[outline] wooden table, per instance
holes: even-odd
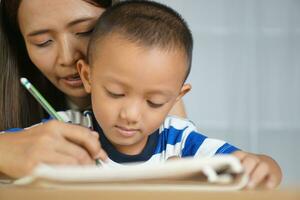
[[[51,199],[60,200],[60,199],[67,200],[75,200],[79,199],[98,200],[109,199],[118,200],[161,200],[159,199],[168,200],[184,200],[188,199],[231,200],[248,200],[257,199],[280,200],[300,200],[300,187],[288,188],[282,188],[275,190],[263,190],[245,191],[223,192],[214,192],[192,191],[144,191],[124,190],[96,189],[51,189],[39,188],[17,187],[2,187],[0,190],[0,200],[9,200],[20,199],[25,200],[29,199],[31,200],[38,199],[47,200]]]

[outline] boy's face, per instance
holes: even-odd
[[[186,56],[179,50],[172,50],[168,51],[157,48],[143,47],[116,36],[112,35],[105,38],[96,45],[101,45],[93,53],[91,67],[82,61],[78,62],[78,69],[87,92],[91,93],[94,114],[105,135],[116,148],[120,152],[130,155],[134,155],[140,153],[144,147],[150,134],[157,130],[165,118],[176,101],[187,92],[191,89],[189,84],[182,85],[187,67]]]

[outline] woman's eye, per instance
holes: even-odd
[[[164,104],[165,103],[160,104],[154,103],[150,101],[147,101],[148,105],[153,108],[158,108],[163,106]]]
[[[49,44],[53,41],[52,40],[48,40],[46,41],[41,43],[35,44],[37,47],[45,47],[49,45],[51,45]]]
[[[114,98],[118,98],[126,96],[124,95],[126,94],[119,93],[115,93],[107,90],[108,95]]]
[[[80,32],[76,33],[77,35],[82,36],[88,36],[92,33],[94,29],[90,29],[90,30],[84,32]]]

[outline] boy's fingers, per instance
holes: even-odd
[[[250,156],[246,157],[242,162],[242,166],[243,165],[245,169],[245,173],[249,175],[251,174],[257,165],[259,161],[257,160],[259,159],[256,159]]]
[[[277,177],[273,175],[269,175],[269,177],[267,179],[266,183],[266,187],[269,189],[273,189],[278,185],[280,181],[276,178]]]
[[[247,187],[251,189],[254,188],[259,185],[265,180],[269,173],[269,167],[266,163],[262,162],[260,163],[259,163],[253,172],[250,177],[250,180]]]
[[[232,154],[239,159],[241,161],[243,161],[247,154],[245,152],[241,151],[237,151]]]

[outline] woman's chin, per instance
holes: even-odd
[[[64,94],[72,98],[89,98],[90,95],[85,91],[84,87],[80,88],[72,89],[67,88],[69,89],[64,88],[62,91]]]

